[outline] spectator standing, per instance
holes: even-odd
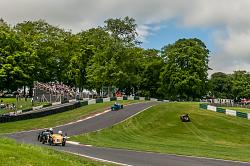
[[[33,97],[31,98],[32,106],[34,106],[34,98]]]

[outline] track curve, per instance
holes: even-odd
[[[105,148],[92,147],[81,145],[77,145],[67,144],[65,147],[53,146],[55,149],[91,157],[125,164],[125,165],[148,166],[167,166],[165,165],[174,166],[237,166],[250,166],[250,163],[237,162],[220,160],[202,158],[181,156],[155,153],[139,152],[121,149]],[[59,130],[66,132],[69,136],[81,134],[102,129],[111,126],[120,122],[154,105],[158,104],[158,102],[147,102],[145,103],[141,103],[133,104],[126,106],[123,110],[117,111],[109,111],[98,116],[92,117],[92,118],[60,126],[54,128],[55,132]],[[39,145],[43,145],[37,141],[37,135],[39,130],[34,131],[20,132],[17,133],[9,134],[7,136],[16,140],[22,143],[29,143]]]

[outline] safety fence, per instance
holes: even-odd
[[[228,109],[223,108],[210,105],[206,104],[202,103],[204,104],[200,104],[199,107],[202,109],[208,110],[220,113],[223,113],[227,115],[240,117],[241,118],[250,119],[250,113],[247,113],[234,110]]]
[[[103,98],[93,99],[89,99],[78,101],[76,99],[64,101],[65,102],[58,102],[50,104],[48,104],[42,107],[36,108],[32,110],[25,110],[18,114],[1,115],[0,118],[0,123],[3,123],[16,121],[29,119],[42,117],[45,116],[63,112],[75,109],[79,107],[80,107],[93,104],[106,102],[124,100],[132,100],[161,101],[168,102],[168,100],[159,99],[143,97],[139,97],[135,96],[136,97],[119,97]]]

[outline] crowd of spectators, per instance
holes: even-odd
[[[72,88],[62,83],[55,82],[51,82],[47,83],[36,82],[35,84],[36,88],[38,88],[42,90],[44,90],[52,94],[60,94],[65,95],[74,96],[76,92],[76,89],[74,88]]]

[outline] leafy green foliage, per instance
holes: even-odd
[[[206,94],[207,87],[208,55],[209,51],[201,40],[197,39],[181,39],[174,43],[174,44],[163,47],[162,52],[162,56],[166,63],[164,70],[161,76],[162,82],[162,91],[166,92],[169,96],[169,97],[174,99],[178,98],[187,100],[199,98]]]
[[[33,79],[31,73],[33,73],[35,68],[35,61],[37,58],[36,52],[25,43],[11,28],[6,25],[4,26],[0,26],[0,89],[11,90],[15,90],[19,87],[26,84],[31,80]]]
[[[250,98],[250,74],[245,71],[236,71],[232,74],[231,78],[232,76],[232,84],[233,84],[232,88],[232,92],[235,97],[239,99],[240,98]]]
[[[211,85],[212,96],[214,96],[218,98],[232,98],[232,90],[231,92],[232,87],[232,83],[230,75],[224,74],[226,73],[218,72],[211,75],[211,79],[209,81],[210,87]]]
[[[53,81],[62,81],[63,71],[67,68],[68,64],[68,58],[70,50],[68,40],[70,38],[71,34],[57,27],[51,25],[42,20],[37,21],[27,21],[20,23],[15,26],[15,29],[17,33],[31,48],[36,50],[38,58],[36,66],[36,75],[33,76],[36,80],[44,82]]]
[[[250,75],[248,72],[244,71],[234,71],[234,73],[232,74],[227,74],[219,72],[211,75],[211,79],[209,81],[210,88],[212,93],[212,96],[218,98],[231,98],[236,100],[237,101],[238,101],[245,98],[248,99],[250,98]]]
[[[96,90],[98,93],[103,87],[113,87],[117,90],[124,91],[127,95],[131,94],[152,97],[169,98],[180,98],[185,99],[198,98],[206,93],[207,76],[208,64],[208,51],[203,43],[198,39],[183,39],[179,40],[174,44],[166,46],[160,51],[153,49],[146,50],[137,46],[140,42],[137,39],[138,35],[136,30],[137,26],[134,19],[129,17],[115,19],[111,18],[104,21],[104,26],[90,29],[76,34],[70,32],[49,24],[43,20],[33,21],[26,21],[18,23],[13,29],[1,20],[0,29],[0,90],[7,90],[12,91],[24,86],[29,86],[32,90],[33,81],[50,82],[58,81],[68,85],[76,87],[81,90],[86,89]]]
[[[131,18],[130,19],[127,15],[125,18],[121,19],[122,18],[116,19],[111,18],[104,21],[105,24],[104,29],[111,34],[112,37],[116,40],[118,40],[128,45],[131,44],[139,44],[140,42],[136,40],[137,35],[136,28],[137,26],[135,22],[135,19]]]
[[[142,64],[142,71],[140,83],[140,96],[155,97],[157,98],[162,97],[164,98],[164,96],[165,95],[161,94],[160,87],[161,86],[160,75],[165,65],[165,64],[162,58],[158,56],[159,52],[158,50],[151,49],[143,51],[144,56],[145,57],[141,58]]]

